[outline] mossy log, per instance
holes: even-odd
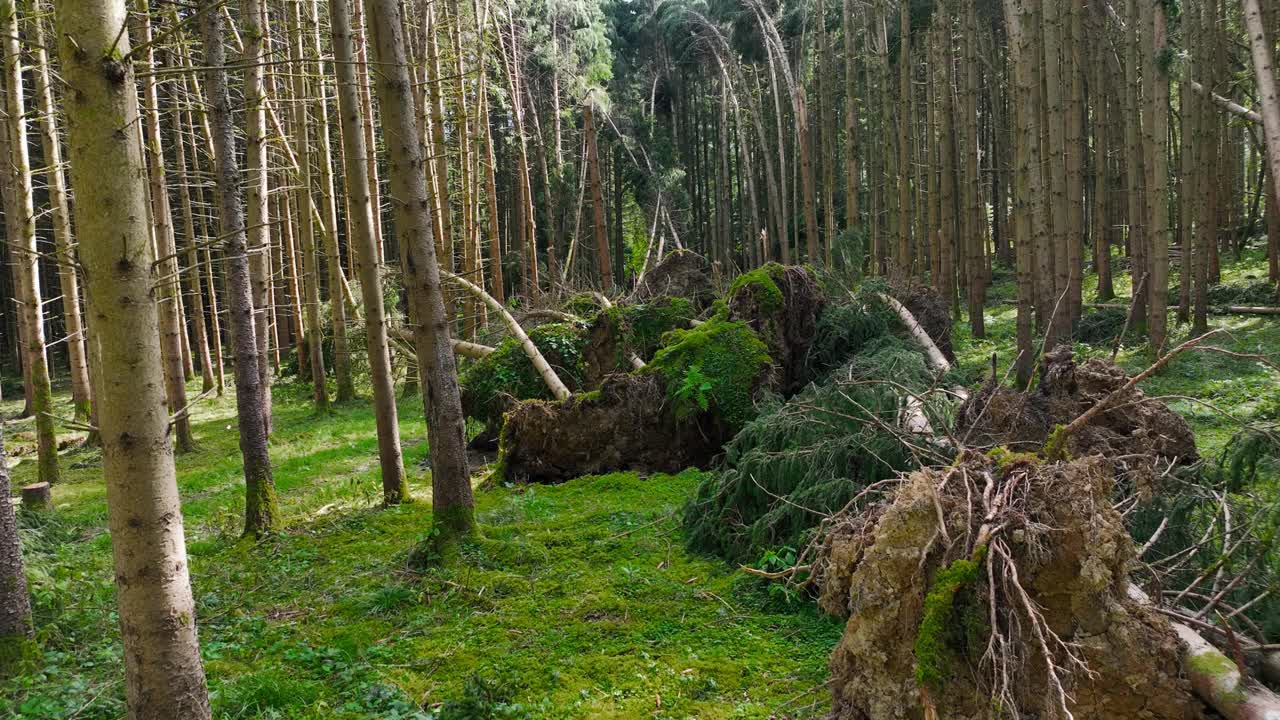
[[[1196,695],[1228,720],[1280,720],[1280,697],[1242,673],[1238,665],[1187,625],[1175,621],[1170,623],[1184,647],[1183,667]],[[1150,604],[1149,597],[1137,587],[1130,585],[1127,590],[1130,597],[1143,604]]]

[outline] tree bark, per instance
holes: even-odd
[[[161,346],[165,367],[164,380],[170,411],[175,414],[186,405],[185,371],[182,346],[183,324],[179,303],[181,291],[178,258],[166,183],[166,170],[160,126],[159,98],[154,72],[146,72],[141,78],[144,122],[141,129],[145,129],[145,146],[150,185],[150,209],[154,242],[159,263],[158,294],[159,298]],[[140,43],[145,47],[141,59],[150,71],[158,67],[153,46],[149,2],[139,0],[133,19],[137,24]],[[181,453],[195,448],[189,418],[182,413],[173,420],[177,447]]]
[[[264,83],[267,46],[267,20],[265,3],[261,0],[241,0],[242,53],[240,58],[245,65],[243,84],[245,111],[245,161],[247,166],[246,199],[247,221],[246,229],[254,318],[255,343],[257,348],[259,386],[263,397],[266,432],[271,433],[272,379],[269,358],[270,338],[268,315],[271,276],[270,269],[271,218],[268,202],[268,156],[266,142],[266,91]]]
[[[414,331],[418,362],[424,369],[424,409],[428,415],[428,431],[432,470],[432,498],[437,544],[475,531],[474,504],[465,445],[465,424],[435,251],[432,211],[425,180],[425,160],[422,153],[403,36],[400,0],[367,0],[366,17],[373,58],[381,70],[374,74],[387,144],[390,188],[395,211],[395,230],[404,235],[402,264],[406,288],[415,295],[418,318]]]
[[[0,128],[0,160],[4,169],[2,181],[8,237],[18,286],[16,300],[25,351],[23,355],[24,368],[29,374],[27,386],[30,392],[30,409],[35,421],[38,452],[38,477],[42,481],[55,485],[60,476],[56,431],[54,426],[52,390],[47,359],[41,279],[39,271],[32,181],[28,153],[20,44],[16,6],[12,0],[0,0],[0,32],[3,36],[4,72],[0,81],[0,92],[4,97],[7,117]]]
[[[354,61],[354,41],[348,0],[330,0],[329,7],[337,78],[338,112],[340,119],[344,150],[345,186],[348,197],[348,241],[355,245],[364,311],[384,501],[386,505],[398,504],[408,497],[408,488],[403,467],[393,375],[388,345],[388,326],[384,308],[376,241],[373,232],[373,215],[367,170],[367,148],[364,141],[358,83]]]
[[[327,412],[329,407],[323,346],[323,334],[320,319],[320,298],[318,262],[318,251],[315,235],[315,223],[309,210],[312,203],[312,186],[310,155],[310,127],[307,109],[309,63],[305,57],[305,23],[300,2],[293,7],[292,41],[290,49],[292,66],[291,85],[293,105],[293,131],[295,146],[294,153],[299,163],[299,176],[294,200],[299,232],[299,253],[301,257],[301,278],[305,331],[305,340],[308,350],[314,406],[318,412]]]
[[[205,0],[201,7],[209,9],[200,18],[207,91],[208,115],[212,133],[216,184],[221,190],[218,194],[219,236],[223,238],[226,295],[234,351],[237,415],[246,484],[245,536],[257,536],[277,530],[279,523],[279,512],[268,451],[265,399],[260,382],[254,311],[250,278],[244,208],[240,188],[234,132],[231,122],[230,101],[223,36],[223,15],[212,8],[217,0]]]
[[[7,463],[4,452],[2,427],[0,430],[0,678],[7,678],[13,675],[29,652],[33,637],[33,628],[30,598],[28,591],[14,506]]]
[[[321,211],[323,219],[324,249],[328,281],[328,292],[333,338],[333,368],[336,386],[336,402],[347,402],[356,398],[350,363],[350,345],[348,339],[348,306],[344,299],[344,289],[347,284],[342,268],[338,232],[338,221],[330,131],[327,89],[329,74],[326,69],[320,40],[319,7],[318,0],[308,3],[312,33],[312,40],[309,50],[314,53],[315,73],[314,98],[317,139],[315,151],[318,155],[316,164],[320,170]]]
[[[592,228],[596,246],[598,272],[603,290],[607,293],[612,292],[613,286],[610,257],[610,251],[604,221],[604,204],[596,130],[594,116],[593,99],[589,97],[583,103],[582,110],[585,148],[592,207]]]
[[[129,55],[129,37],[121,32],[127,19],[124,0],[58,0],[56,7],[62,75],[67,84],[68,143],[81,257],[84,264],[91,338],[106,338],[95,349],[97,404],[122,639],[129,717],[139,720],[208,719],[211,711],[200,657],[173,454],[168,438],[169,415],[164,388],[154,380],[162,375],[159,326],[160,311],[152,297],[155,256],[147,225],[145,173],[137,133],[118,131],[140,122],[132,64],[115,59]]]
[[[1277,89],[1275,73],[1273,40],[1268,36],[1259,0],[1242,0],[1245,26],[1248,36],[1258,92],[1259,107],[1263,122],[1268,165],[1272,178],[1280,177],[1280,93]],[[1280,207],[1280,183],[1272,182],[1270,201]]]
[[[1167,43],[1166,17],[1163,4],[1158,2],[1145,3],[1143,16],[1146,26],[1144,49],[1144,79],[1149,80],[1147,97],[1150,121],[1147,144],[1148,150],[1149,204],[1149,250],[1150,280],[1148,284],[1148,329],[1150,345],[1157,355],[1163,354],[1167,336],[1167,321],[1169,267],[1168,168],[1169,81],[1163,58]]]
[[[74,418],[78,421],[88,421],[90,414],[92,395],[87,364],[86,341],[80,295],[80,282],[76,270],[77,264],[59,132],[56,116],[49,58],[46,47],[42,0],[33,0],[31,22],[33,30],[31,48],[35,58],[35,84],[39,107],[41,136],[58,266],[59,283],[62,295],[63,319],[67,339]]]

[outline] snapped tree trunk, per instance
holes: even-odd
[[[145,173],[137,133],[118,131],[140,122],[133,66],[113,59],[129,55],[129,37],[120,31],[126,22],[125,0],[57,0],[56,9],[62,76],[67,84],[68,143],[80,253],[86,272],[87,310],[93,337],[111,340],[94,344],[96,409],[103,449],[103,465],[122,640],[129,717],[139,720],[208,719],[211,713],[199,650],[173,453],[168,438],[169,413],[163,388],[158,309],[151,295],[156,279],[154,252],[147,225]]]

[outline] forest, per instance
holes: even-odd
[[[0,717],[18,720],[473,720],[587,718],[914,720],[1277,720],[1280,708],[1280,1],[1239,0],[0,0],[0,259]]]

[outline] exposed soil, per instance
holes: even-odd
[[[1109,499],[1115,478],[1112,462],[1097,456],[1047,466],[1021,459],[1001,466],[984,456],[972,452],[951,468],[914,472],[887,501],[864,512],[838,516],[830,524],[815,565],[822,609],[849,618],[845,633],[831,659],[834,719],[841,720],[915,720],[927,717],[926,707],[942,718],[989,718],[1000,664],[1009,678],[1005,703],[1014,703],[1022,717],[1059,718],[1059,696],[1050,682],[1044,653],[1014,581],[1044,617],[1042,626],[1072,648],[1089,669],[1073,668],[1061,647],[1049,642],[1074,717],[1095,720],[1167,719],[1186,720],[1202,717],[1202,708],[1181,673],[1178,641],[1161,616],[1129,599],[1126,592],[1134,547]],[[927,596],[933,601],[939,575],[976,556],[976,575],[956,592],[945,614],[933,618],[941,651],[932,660],[943,669],[940,683],[918,679]],[[975,553],[970,544],[985,520],[980,497],[989,477],[994,497],[1006,492],[1013,499],[994,520],[1002,526],[994,537],[1010,555],[1008,564],[997,553]],[[1009,644],[989,655],[992,622]]]
[[[699,310],[708,307],[716,297],[710,278],[710,265],[704,257],[688,250],[677,250],[670,253],[646,273],[632,295],[632,301],[641,302],[663,296],[688,298]]]

